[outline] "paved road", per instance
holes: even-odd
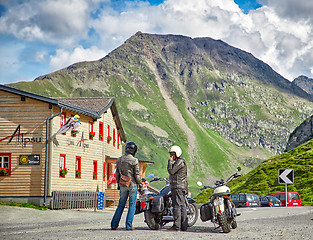
[[[167,225],[162,229],[158,231],[154,231],[149,229],[144,222],[143,214],[136,215],[134,221],[135,231],[126,231],[124,226],[126,214],[124,212],[119,231],[114,231],[110,230],[110,221],[116,208],[106,208],[105,210],[95,212],[91,210],[50,210],[42,211],[33,209],[5,206],[0,206],[0,239],[21,239],[25,240],[32,239],[121,239],[146,239],[150,240],[177,239],[186,239],[190,240],[197,239],[267,239],[302,239],[309,240],[313,239],[313,207],[275,208],[242,208],[237,210],[242,214],[237,219],[238,227],[227,234],[221,233],[219,229],[214,229],[214,225],[210,222],[203,222],[199,219],[193,227],[189,228],[187,232],[168,232],[166,229],[172,225]]]

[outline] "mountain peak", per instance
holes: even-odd
[[[313,79],[303,75],[300,76],[294,79],[293,84],[294,84],[299,87],[307,93],[311,95],[313,95]]]

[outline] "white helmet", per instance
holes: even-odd
[[[181,156],[182,152],[181,148],[179,146],[175,145],[173,146],[171,146],[168,151],[169,153],[174,152],[175,152],[177,158],[179,158]]]

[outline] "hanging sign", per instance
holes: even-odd
[[[36,155],[19,155],[19,165],[40,165],[40,155],[38,154]]]

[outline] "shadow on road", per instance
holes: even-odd
[[[191,227],[187,229],[187,232],[204,233],[222,233],[221,229],[219,227],[218,229],[211,227]],[[120,228],[116,230],[111,230],[111,228],[97,228],[99,229],[92,228],[88,229],[84,228],[79,230],[85,231],[89,231],[93,232],[104,231],[117,232],[126,231],[125,226],[124,228]],[[137,227],[131,232],[142,231],[153,231],[157,232],[159,231],[166,232],[169,227],[165,228],[167,227],[162,228],[159,230],[152,230],[147,227]]]

